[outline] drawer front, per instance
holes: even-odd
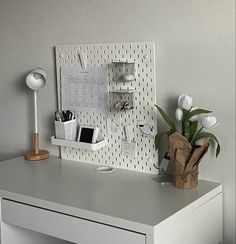
[[[87,220],[43,209],[36,207],[23,204],[3,199],[2,202],[2,221],[11,224],[35,231],[69,241],[81,244],[90,244],[94,243],[99,244],[145,244],[145,235],[126,230]]]

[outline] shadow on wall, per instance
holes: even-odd
[[[27,132],[26,130],[22,135],[22,130],[19,134],[19,136],[24,137],[21,141],[17,142],[15,141],[14,136],[12,136],[8,138],[8,142],[12,144],[12,148],[8,150],[1,148],[0,149],[0,161],[11,159],[15,157],[21,156],[23,155],[28,151],[32,149],[32,143],[33,121],[33,95],[32,91],[28,88],[27,87],[25,81],[26,76],[30,70],[27,72],[18,73],[17,76],[11,77],[11,82],[9,82],[10,88],[13,93],[14,94],[18,94],[20,100],[24,102],[24,105],[20,104],[22,105],[16,103],[15,112],[19,115],[19,119],[24,122],[24,128],[27,128]],[[24,106],[26,107],[22,110],[18,107],[16,106]],[[21,116],[25,116],[24,120]],[[20,110],[21,111],[23,111],[22,115]]]
[[[176,101],[178,100],[178,96],[174,96],[170,95],[172,96],[167,96],[167,98],[165,101],[166,106],[163,106],[157,103],[156,103],[159,107],[159,105],[163,108],[167,108],[165,109],[164,109],[170,117],[174,120],[175,117],[174,116],[176,108]],[[166,136],[162,138],[159,149],[158,154],[159,152],[159,162],[161,162],[164,157],[165,153],[168,152],[168,140],[167,136]],[[169,129],[159,113],[158,112],[156,108],[157,118],[157,122],[158,128],[157,128],[159,132],[164,132],[169,130]]]
[[[14,88],[18,93],[22,94],[22,96],[25,96],[27,103],[27,117],[26,115],[27,121],[27,126],[28,130],[26,133],[28,145],[27,146],[28,150],[31,149],[32,145],[32,134],[34,130],[34,116],[33,112],[34,110],[33,105],[34,107],[33,98],[33,94],[32,90],[29,89],[26,84],[26,78],[27,74],[32,70],[27,71],[29,72],[25,72],[21,74],[17,80],[15,85]]]
[[[24,155],[26,152],[25,150],[21,150],[23,151],[18,151],[18,152],[14,154],[10,153],[0,153],[0,164],[1,162],[2,161],[3,161],[11,159]]]

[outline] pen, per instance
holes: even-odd
[[[55,120],[61,122],[62,120],[60,114],[59,110],[58,112],[57,110],[55,113]]]
[[[69,121],[75,119],[75,113],[70,111],[71,110],[66,110],[68,111],[56,111],[55,114],[55,120],[60,122],[64,122]]]

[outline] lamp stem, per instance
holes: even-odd
[[[37,123],[38,119],[37,116],[38,118],[37,111],[37,91],[34,91],[34,133],[38,133],[38,121]]]
[[[39,153],[39,141],[38,126],[38,116],[37,109],[38,111],[37,106],[37,92],[35,89],[34,94],[34,132],[33,139],[34,149],[34,153],[37,154]]]

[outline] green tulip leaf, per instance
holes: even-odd
[[[185,136],[187,140],[189,140],[190,132],[190,124],[187,120],[184,124],[184,138]]]
[[[166,114],[159,106],[155,105],[162,117],[169,126],[170,126],[171,130],[176,131],[176,127],[174,123]]]
[[[191,111],[187,114],[186,119],[188,120],[192,117],[196,115],[203,114],[211,113],[212,111],[207,110],[203,109],[196,109],[192,111]]]
[[[217,144],[216,152],[216,156],[217,158],[220,152],[220,144],[218,140],[214,134],[206,132],[202,132],[197,135],[195,137],[193,141],[193,146],[196,142],[197,141],[204,138],[211,137]]]
[[[190,111],[188,110],[183,109],[183,113],[182,128],[182,134],[185,138],[188,133],[189,135],[189,126],[188,122],[189,123],[188,119],[188,115]]]
[[[188,115],[189,111],[190,110],[183,109],[183,120],[185,120],[187,115]]]

